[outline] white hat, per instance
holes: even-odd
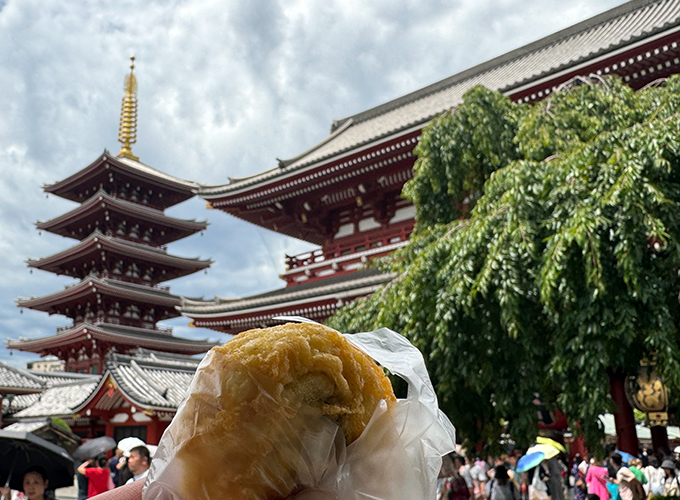
[[[674,453],[679,454],[680,454],[680,446],[678,446],[674,449]]]

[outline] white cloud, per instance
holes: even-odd
[[[621,3],[617,0],[598,0],[573,2],[510,0],[486,1],[344,0],[258,0],[222,2],[211,0],[61,2],[57,0],[0,0],[0,253],[0,339],[51,335],[67,319],[16,309],[16,297],[50,293],[72,281],[39,272],[29,273],[24,260],[51,254],[73,245],[73,241],[36,231],[34,221],[52,218],[74,207],[72,203],[42,194],[41,185],[56,181],[91,163],[105,147],[116,154],[120,147],[116,141],[123,80],[131,53],[136,56],[139,88],[139,132],[134,151],[146,163],[176,176],[210,184],[223,183],[228,178],[252,174],[275,166],[275,157],[290,158],[327,136],[332,119],[347,116],[424,86]],[[210,257],[217,261],[211,270],[170,283],[174,292],[191,296],[233,296],[253,294],[282,286],[283,255],[305,251],[311,246],[252,226],[217,211],[206,211],[200,199],[172,208],[172,215],[211,221],[207,233],[171,245],[170,250],[180,255]],[[22,364],[29,356],[0,349],[0,359]],[[214,332],[181,327],[178,332],[200,338],[220,336]],[[183,318],[173,325],[186,325]]]

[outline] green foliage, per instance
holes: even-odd
[[[535,392],[561,410],[594,447],[603,435],[597,416],[607,410],[615,410],[608,395],[610,374],[635,374],[641,357],[654,352],[671,393],[680,386],[679,320],[680,260],[680,125],[676,111],[680,103],[680,80],[674,77],[661,87],[634,92],[616,79],[585,81],[534,106],[513,104],[498,93],[479,88],[471,90],[453,116],[447,114],[427,127],[419,145],[415,176],[403,191],[417,206],[417,229],[409,245],[378,264],[399,276],[371,297],[348,305],[329,321],[336,329],[355,331],[387,326],[406,335],[423,351],[443,409],[449,415],[468,446],[482,441],[492,448],[506,431],[522,446],[537,434]],[[470,217],[460,221],[464,198],[470,199]]]
[[[69,432],[72,432],[70,427],[63,419],[57,418],[51,418],[52,423],[53,423],[58,426]]]
[[[510,100],[499,93],[477,85],[464,95],[464,103],[456,109],[455,113],[446,113],[424,130],[416,150],[418,157],[414,167],[414,178],[404,187],[404,196],[410,199],[417,208],[418,228],[422,229],[434,224],[445,223],[456,219],[465,213],[464,205],[467,198],[471,206],[482,193],[484,183],[492,172],[518,158],[519,154],[513,140],[517,131],[521,108],[514,106]]]

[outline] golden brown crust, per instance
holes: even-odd
[[[182,483],[185,498],[213,500],[277,499],[288,495],[303,485],[297,484],[297,468],[300,458],[300,436],[315,417],[322,415],[336,421],[343,430],[347,445],[360,436],[381,399],[396,401],[389,380],[371,358],[348,342],[344,337],[335,331],[319,325],[292,323],[265,329],[243,332],[222,346],[213,348],[213,362],[198,377],[195,391],[189,398],[182,413],[184,419],[182,445],[177,453],[185,471]]]

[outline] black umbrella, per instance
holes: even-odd
[[[97,438],[91,439],[80,446],[73,452],[73,457],[79,459],[95,458],[99,455],[116,448],[116,442],[114,439],[107,436],[103,436]]]
[[[30,466],[41,466],[47,472],[48,488],[55,489],[73,485],[74,469],[73,460],[64,449],[30,433],[7,431],[0,430],[0,485],[4,486],[9,482],[10,489],[23,490],[23,474]]]

